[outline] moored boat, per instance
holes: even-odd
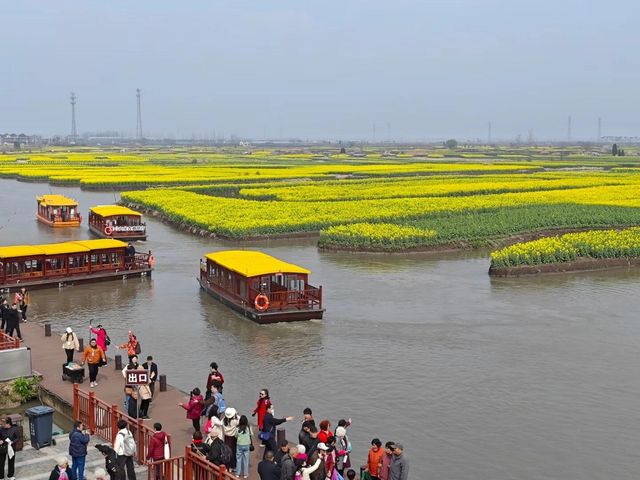
[[[138,212],[126,207],[118,205],[101,205],[90,208],[88,221],[90,231],[95,235],[102,238],[109,238],[129,241],[136,240],[146,240],[146,225],[142,220],[142,215]]]
[[[127,255],[127,243],[118,240],[108,239],[98,239],[38,245],[20,245],[0,247],[0,290],[5,292],[23,287],[27,287],[31,289],[60,286],[79,283],[115,279],[122,279],[131,276],[149,276],[153,269],[150,265],[149,255],[136,253],[132,256]]]
[[[322,305],[322,287],[314,287],[308,283],[309,270],[299,266],[285,262],[262,252],[246,250],[230,250],[206,254],[201,262],[198,280],[202,289],[237,312],[260,324],[315,319],[321,319],[324,312]]]
[[[62,195],[52,194],[46,194],[48,195],[36,196],[37,206],[36,219],[42,223],[52,227],[77,227],[81,225],[82,218],[78,208],[78,204],[75,200]]]

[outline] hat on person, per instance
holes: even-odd
[[[227,407],[225,410],[224,414],[226,418],[230,419],[234,417],[237,413],[237,411],[232,407]]]
[[[394,449],[397,449],[404,450],[403,447],[403,445],[399,443],[397,443],[394,445]]]
[[[330,449],[329,448],[325,443],[321,442],[317,444],[317,449],[326,451]]]
[[[72,329],[71,327],[67,327],[66,330],[67,333],[72,333]]]
[[[296,450],[297,449],[299,454],[305,454],[306,452],[306,447],[304,445],[300,444],[296,446]]]
[[[340,437],[344,437],[346,434],[346,429],[343,427],[337,427],[335,432],[336,436]]]

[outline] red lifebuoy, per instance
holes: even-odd
[[[113,231],[112,227],[108,226],[107,225],[104,229],[104,233],[107,235],[111,235],[113,232]]]
[[[254,303],[255,307],[258,311],[262,312],[266,311],[269,307],[270,305],[269,299],[266,295],[262,294],[260,294],[255,297]]]

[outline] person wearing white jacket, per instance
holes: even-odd
[[[74,355],[74,350],[80,351],[80,347],[78,338],[71,328],[67,326],[66,331],[61,337],[62,347],[65,351],[67,360],[66,364],[72,363]]]
[[[302,480],[310,480],[310,475],[318,469],[323,459],[319,458],[318,457],[316,461],[313,465],[306,467],[301,468],[299,471],[301,475]]]
[[[127,427],[127,422],[124,420],[119,420],[117,426],[119,430],[116,436],[114,443],[113,448],[117,455],[117,461],[121,468],[126,469],[126,473],[128,480],[136,480],[136,477],[133,460],[137,450],[133,436]]]

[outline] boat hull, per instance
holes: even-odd
[[[56,228],[80,227],[81,223],[80,220],[64,221],[52,221],[36,214],[36,218],[39,222],[51,227]]]
[[[89,225],[89,229],[92,234],[98,237],[102,238],[111,239],[115,239],[123,241],[135,241],[139,240],[146,241],[147,237],[146,232],[143,234],[119,234],[114,232],[110,235],[106,235],[103,231],[97,228],[92,225]]]
[[[244,306],[237,303],[228,297],[210,287],[208,283],[200,278],[197,279],[202,289],[214,298],[223,304],[229,307],[241,315],[259,324],[267,324],[285,322],[304,321],[314,319],[322,319],[324,313],[324,309],[302,309],[268,310],[264,312],[260,312],[253,308],[247,305]]]
[[[131,270],[109,271],[80,274],[72,276],[64,276],[52,278],[35,278],[32,280],[22,280],[18,283],[14,283],[0,284],[0,292],[7,293],[18,290],[23,287],[33,290],[46,288],[63,287],[86,283],[113,280],[124,280],[131,277],[150,277],[153,269],[148,267],[143,269]]]

